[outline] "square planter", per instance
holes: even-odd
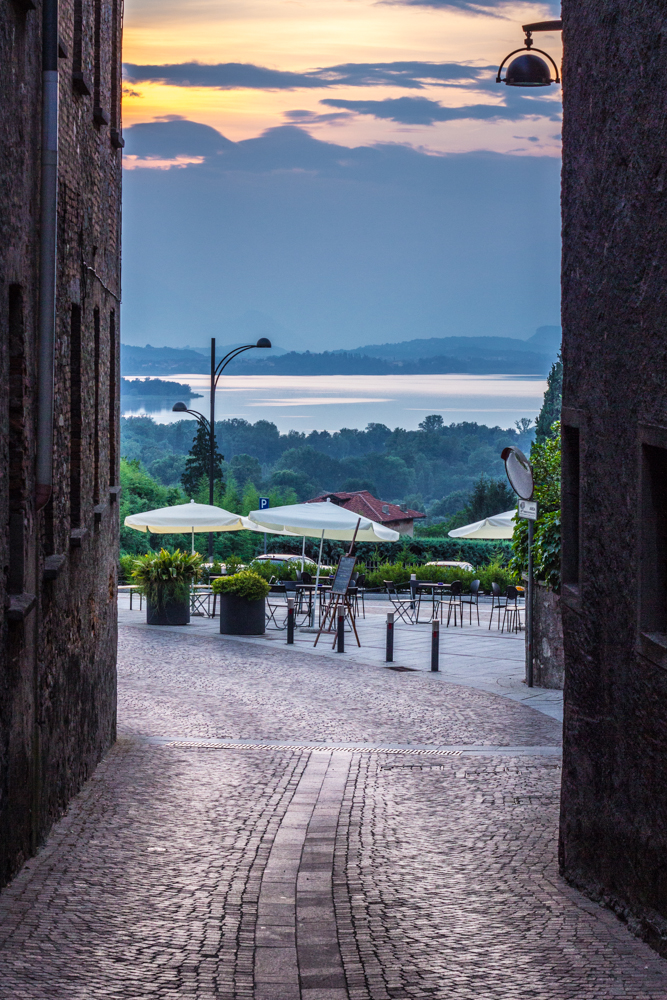
[[[265,631],[265,598],[255,601],[250,601],[246,598],[230,594],[219,594],[220,612],[220,633],[231,635],[263,635]]]

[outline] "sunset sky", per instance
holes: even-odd
[[[124,100],[124,121],[128,125],[174,114],[213,126],[234,141],[254,137],[271,126],[297,122],[318,138],[348,146],[378,142],[399,142],[442,152],[459,152],[479,149],[559,155],[559,88],[520,93],[494,83],[499,59],[522,43],[520,24],[553,16],[555,10],[547,4],[514,4],[451,2],[407,3],[366,0],[224,0],[129,0],[125,7],[124,58],[128,80]],[[560,36],[544,33],[538,43],[559,58]]]
[[[560,87],[521,90],[494,83],[499,60],[524,42],[520,24],[559,15],[551,4],[504,4],[494,0],[409,0],[400,3],[345,0],[127,0],[125,8],[124,59],[125,198],[124,221],[124,342],[201,346],[211,334],[233,341],[253,330],[270,335],[286,348],[321,350],[430,336],[497,334],[526,338],[540,325],[559,323],[559,225]],[[544,33],[535,42],[560,61],[560,33]]]

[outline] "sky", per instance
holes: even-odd
[[[227,0],[128,0],[125,7],[123,112],[125,135],[123,340],[127,343],[203,347],[211,335],[230,342],[264,332],[286,349],[330,350],[429,336],[466,335],[530,336],[538,326],[559,323],[559,255],[560,87],[520,90],[494,83],[499,59],[522,44],[521,23],[559,16],[557,7],[547,4],[506,4],[493,0],[396,0]],[[543,33],[536,43],[560,61],[559,33]]]

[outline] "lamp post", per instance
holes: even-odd
[[[271,342],[266,338],[260,338],[255,344],[236,347],[225,355],[221,360],[216,363],[216,343],[215,338],[211,338],[210,402],[210,417],[208,421],[197,411],[188,409],[184,403],[178,401],[172,408],[172,412],[186,412],[195,416],[199,423],[207,429],[209,437],[209,503],[213,506],[214,492],[215,416],[215,394],[220,376],[228,364],[242,353],[253,348],[271,349]],[[213,556],[213,534],[209,532],[208,553],[209,562]]]
[[[532,499],[534,492],[534,483],[532,466],[526,457],[518,448],[511,446],[502,450],[501,457],[505,464],[506,473],[511,486],[518,497],[518,517],[528,519],[528,562],[527,585],[525,601],[525,679],[528,687],[533,687],[533,591],[534,587],[533,574],[533,542],[534,522],[538,515],[538,503]]]

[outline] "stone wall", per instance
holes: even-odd
[[[560,846],[562,871],[573,883],[617,909],[645,939],[667,956],[667,507],[667,6],[660,0],[563,0],[564,37],[563,224],[563,579],[562,598],[565,658],[564,754]]]
[[[119,144],[121,0],[59,0],[60,110],[53,493],[49,504],[38,512],[35,501],[41,114],[41,0],[6,0],[0,9],[0,384],[0,698],[0,884],[5,883],[36,848],[115,738],[116,578],[118,535],[120,217],[121,165]]]
[[[564,682],[564,667],[563,634],[560,601],[560,596],[542,584],[535,583],[533,600],[533,679],[536,687],[562,690]]]

